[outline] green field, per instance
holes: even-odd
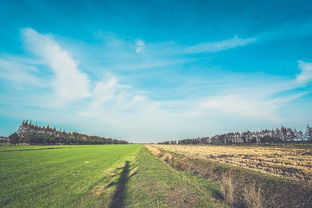
[[[0,147],[0,207],[225,207],[211,198],[211,190],[218,191],[218,186],[194,177],[183,172],[176,171],[164,162],[153,156],[141,145],[70,145],[66,146],[8,146]]]

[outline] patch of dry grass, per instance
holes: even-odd
[[[190,158],[207,159],[237,166],[260,171],[271,174],[285,177],[295,179],[299,181],[303,181],[312,182],[312,148],[296,147],[290,147],[272,146],[268,147],[264,146],[216,146],[210,145],[206,146],[186,145],[149,145],[148,147],[151,152],[159,154],[159,149],[160,149],[177,153],[182,154]]]
[[[221,191],[227,203],[232,204],[230,205],[234,204],[235,200],[234,191],[233,178],[231,174],[224,174],[221,179]]]
[[[263,205],[263,201],[261,193],[261,189],[259,186],[258,189],[255,182],[250,184],[248,185],[249,186],[245,185],[243,194],[245,202],[246,202],[247,206],[247,207],[260,208],[264,207]]]
[[[178,170],[185,171],[195,175],[215,182],[219,184],[221,188],[220,192],[214,192],[215,199],[224,200],[229,205],[234,208],[245,208],[249,207],[256,208],[264,208],[275,207],[286,208],[290,207],[295,208],[310,208],[312,201],[312,184],[295,180],[289,180],[282,177],[271,176],[264,174],[260,174],[256,171],[250,170],[251,168],[227,162],[223,162],[220,160],[226,158],[230,159],[234,157],[233,161],[237,160],[236,155],[239,157],[250,158],[250,155],[255,156],[258,154],[252,155],[250,149],[262,156],[265,151],[273,147],[235,146],[225,146],[225,148],[231,153],[221,152],[216,151],[224,146],[188,146],[168,145],[148,145],[147,147],[157,153],[156,156],[165,161]],[[292,148],[305,155],[309,155],[310,149],[304,147],[302,148]],[[241,149],[245,148],[249,150],[248,154],[239,153],[235,153],[234,148]],[[209,155],[201,149],[208,149],[212,148],[213,159],[207,159]],[[290,147],[279,147],[281,152],[291,151]],[[271,152],[266,154],[270,157],[273,153]],[[292,155],[300,160],[300,156]],[[263,172],[274,174],[274,172],[268,172],[261,170]],[[170,160],[168,160],[166,155],[170,155]]]

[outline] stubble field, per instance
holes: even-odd
[[[274,175],[290,178],[301,181],[312,182],[312,146],[305,146],[301,147],[295,146],[222,146],[175,145],[152,145],[156,148],[181,154],[191,158],[206,159],[250,169],[259,171]]]

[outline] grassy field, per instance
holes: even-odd
[[[193,176],[185,172],[177,171],[151,154],[141,145],[67,145],[62,146],[0,146],[0,207],[227,207],[213,198],[214,194],[220,192],[219,186],[211,182]]]
[[[120,167],[127,161],[133,161],[141,146],[137,145],[109,145],[105,146],[60,146],[10,147],[1,147],[0,158],[1,175],[0,182],[1,186],[0,195],[0,207],[6,206],[9,207],[71,207],[84,206],[95,207],[101,205],[108,206],[111,193],[113,193],[113,187],[108,188],[101,196],[92,193],[97,185],[108,183],[113,179],[112,175],[116,172],[116,168]]]
[[[215,146],[207,145],[209,146],[183,145],[157,145],[155,147],[185,155],[188,157],[202,159],[207,159],[233,165],[240,167],[251,169],[274,175],[290,178],[300,181],[312,182],[312,147],[307,145],[308,146]]]

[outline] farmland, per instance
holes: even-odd
[[[216,184],[206,180],[202,180],[187,173],[177,171],[151,154],[141,145],[57,145],[53,146],[0,146],[0,207],[227,207],[222,202],[218,202],[212,197],[214,193],[220,192],[220,187]]]
[[[300,147],[288,146],[237,146],[205,146],[169,145],[158,145],[157,148],[185,155],[191,158],[207,159],[228,164],[259,171],[270,174],[294,179],[300,181],[312,182],[312,148],[309,146]]]
[[[135,145],[131,146],[122,145],[122,146],[40,146],[33,149],[31,147],[25,148],[21,147],[11,148],[2,147],[0,152],[1,156],[1,174],[0,207],[6,206],[9,207],[54,207],[93,206],[100,204],[107,205],[108,199],[113,190],[108,189],[102,197],[98,197],[98,195],[89,193],[95,192],[98,184],[105,183],[109,183],[115,178],[110,178],[110,175],[114,174],[115,169],[123,165],[127,161],[132,161],[140,147]]]
[[[266,147],[262,146],[208,146],[154,145],[120,144],[122,145],[46,145],[0,146],[0,207],[148,207],[260,207],[309,207],[311,203],[311,146],[296,147],[292,146],[285,147],[279,146]]]
[[[241,146],[233,145],[229,146],[209,145],[205,146],[193,145],[181,146],[183,145],[145,145],[153,154],[169,164],[177,170],[188,172],[194,175],[219,184],[222,198],[231,207],[256,207],[260,208],[267,207],[292,207],[294,208],[311,207],[312,199],[311,168],[311,145],[297,146],[273,146],[269,147],[265,146]]]

